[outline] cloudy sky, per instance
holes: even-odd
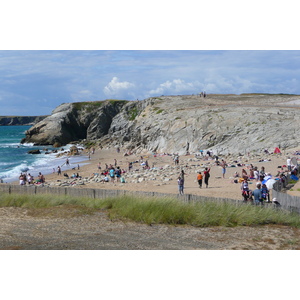
[[[184,94],[194,94],[204,91],[211,93],[283,93],[300,94],[300,51],[258,50],[249,51],[245,50],[236,51],[228,50],[221,51],[193,50],[161,50],[157,51],[153,50],[116,50],[112,51],[104,50],[87,51],[83,50],[58,51],[52,50],[0,50],[0,95],[1,115],[39,115],[48,114],[61,103],[83,101],[89,101],[110,99],[141,100],[152,96]]]

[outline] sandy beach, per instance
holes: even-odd
[[[124,156],[125,149],[121,149],[119,153],[114,149],[104,149],[96,148],[95,153],[90,155],[90,160],[79,163],[81,169],[67,170],[62,165],[62,175],[57,175],[57,173],[46,175],[46,183],[53,185],[66,181],[63,175],[66,172],[70,177],[74,172],[85,178],[90,178],[96,173],[101,173],[105,168],[106,164],[115,166],[115,160],[117,166],[126,171],[124,175],[126,183],[114,182],[103,183],[97,182],[90,182],[84,185],[73,187],[71,188],[77,188],[120,189],[135,191],[152,191],[164,193],[177,194],[178,190],[177,179],[183,169],[185,174],[184,194],[191,194],[215,197],[221,197],[233,199],[242,200],[240,187],[240,183],[234,183],[233,180],[234,173],[237,172],[241,175],[243,168],[249,174],[250,163],[258,168],[265,167],[266,173],[270,172],[274,176],[281,170],[280,166],[286,166],[286,160],[288,155],[292,156],[296,149],[291,149],[281,154],[251,154],[244,156],[239,156],[219,157],[219,160],[224,159],[228,165],[226,171],[225,178],[222,178],[222,168],[216,164],[214,159],[206,155],[202,157],[193,154],[180,156],[179,165],[175,166],[172,155],[165,154],[141,153]],[[162,170],[166,177],[163,181],[158,175],[154,180],[140,180],[141,182],[132,179],[132,175],[136,174],[142,177],[145,172],[141,163],[147,159],[150,169]],[[204,170],[204,166],[211,168],[208,189],[204,184],[200,190],[197,181],[197,173]],[[249,188],[254,191],[256,182],[254,179],[249,182]],[[128,166],[129,162],[133,162],[133,167],[130,173],[128,173]],[[72,156],[68,158],[72,166]],[[172,170],[169,174],[163,169]],[[86,155],[87,149],[81,154]],[[97,169],[100,162],[101,170]],[[283,167],[283,171],[288,169]]]

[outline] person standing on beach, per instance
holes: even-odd
[[[57,174],[60,175],[61,175],[61,169],[59,165],[57,169]]]
[[[259,170],[258,172],[257,167],[255,167],[254,170],[254,178],[256,181],[257,182],[258,182],[260,178],[259,174]]]
[[[225,178],[226,168],[227,164],[225,163],[227,162],[222,159],[221,164],[222,170],[222,174],[223,178]]]
[[[291,170],[291,159],[289,155],[287,159],[287,165],[289,173]]]
[[[183,195],[184,193],[184,182],[183,180],[179,175],[178,180],[178,190],[180,195]]]
[[[197,176],[197,180],[198,182],[199,188],[202,188],[202,184],[203,176],[200,171]]]
[[[174,161],[175,165],[179,165],[179,156],[177,153],[174,157]]]
[[[115,171],[113,167],[112,167],[109,172],[112,184],[113,182],[114,184],[115,175]]]
[[[19,177],[19,184],[21,185],[25,185],[26,181],[25,180],[25,176],[22,172]]]
[[[116,180],[117,182],[120,181],[121,173],[121,172],[119,165],[115,171]]]
[[[66,162],[66,166],[69,166],[70,165],[69,160],[67,157]]]
[[[257,187],[253,192],[254,200],[256,205],[260,205],[259,204],[263,205],[262,193],[261,188],[261,184],[259,183],[257,183]]]
[[[210,176],[210,168],[206,167],[204,173],[204,182],[206,186],[207,189],[208,187],[208,183]]]
[[[186,174],[182,168],[180,175],[181,179],[182,178],[184,184],[184,175],[186,175]]]
[[[27,181],[29,185],[33,183],[33,178],[31,174],[29,173],[28,172]]]

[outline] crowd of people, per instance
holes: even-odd
[[[201,160],[201,171],[196,170],[196,182],[199,189],[210,187],[209,182],[211,170],[214,166],[219,167],[220,171],[220,176],[216,176],[215,178],[225,179],[228,167],[241,167],[234,174],[229,180],[233,183],[241,184],[241,197],[244,201],[262,205],[265,203],[271,203],[270,187],[266,180],[272,178],[285,182],[287,172],[296,176],[298,175],[298,165],[293,164],[292,158],[288,157],[286,164],[277,170],[277,174],[267,172],[263,166],[259,168],[250,164],[244,164],[242,160],[234,161],[232,158],[229,163],[225,162],[225,157],[220,158],[210,150],[204,151],[200,149],[199,154],[195,154],[197,161]],[[101,182],[106,183],[126,183],[126,173],[130,174],[142,170],[150,169],[148,157],[138,156],[138,159],[129,162],[127,157],[126,162],[118,161],[115,157],[110,164],[99,161],[96,165],[97,171],[91,175],[93,176],[97,175]],[[153,153],[153,158],[161,156],[169,156],[174,163],[173,170],[177,170],[175,174],[175,181],[177,178],[178,192],[180,195],[184,195],[185,181],[185,175],[191,174],[192,168],[186,163],[188,158],[180,157],[178,153],[171,154],[167,153],[157,154]],[[20,174],[20,185],[29,184],[40,184],[46,181],[44,177],[41,173],[35,181],[30,174]],[[70,176],[66,173],[63,174],[66,178],[81,179],[80,174],[75,172]],[[58,166],[56,170],[58,176],[62,176],[62,166]],[[68,158],[65,163],[67,167],[71,166]],[[154,165],[157,163],[155,159],[151,168],[155,169]],[[117,148],[117,154],[120,154],[120,148]],[[133,155],[127,152],[123,156]],[[249,189],[249,184],[253,184],[253,188]],[[166,181],[173,180],[168,177]],[[90,153],[94,154],[95,150]],[[130,178],[133,178],[131,174]]]
[[[274,176],[269,172],[266,172],[263,165],[260,170],[256,167],[250,164],[249,173],[244,169],[242,169],[242,178],[236,171],[235,177],[240,179],[235,179],[235,182],[241,182],[241,187],[242,195],[244,202],[251,202],[257,205],[262,205],[265,203],[273,203],[279,206],[280,204],[274,197],[272,201],[270,199],[270,188],[272,188],[274,182],[268,187],[267,185],[269,180],[273,178],[280,180],[284,187],[287,177],[287,173],[295,176],[298,175],[298,164],[293,165],[289,156],[287,159],[287,165],[279,166],[277,167],[280,168]],[[249,186],[250,181],[255,183],[255,190],[250,190]],[[288,170],[284,170],[285,167]]]

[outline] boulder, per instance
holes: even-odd
[[[26,153],[31,154],[41,154],[40,150],[36,149],[38,150],[30,150]]]

